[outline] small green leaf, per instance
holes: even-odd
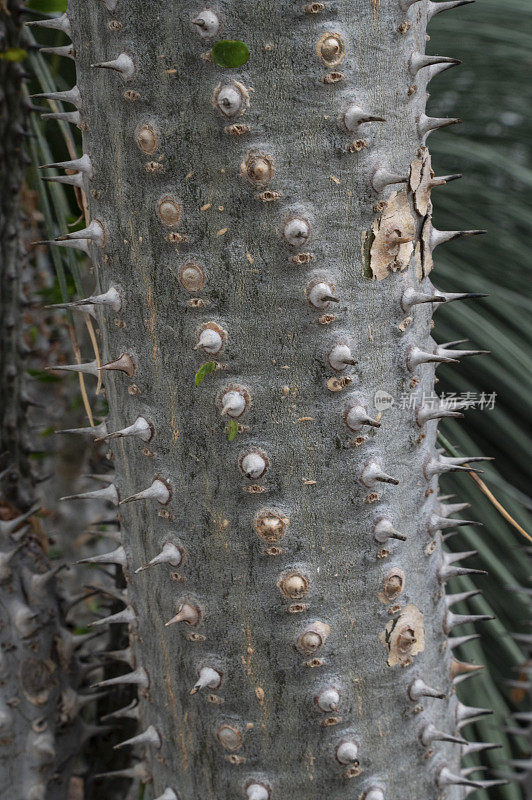
[[[87,627],[78,627],[74,628],[73,633],[76,635],[85,635],[85,634],[93,632],[93,628]]]
[[[54,434],[56,430],[54,425],[52,425],[46,428],[40,433],[41,437],[47,437]]]
[[[211,361],[203,364],[198,370],[195,375],[195,386],[198,387],[206,375],[210,374],[212,372],[216,369],[216,362]]]
[[[26,58],[28,54],[26,50],[22,48],[9,48],[0,54],[0,59],[11,62],[21,62]]]
[[[234,420],[230,420],[228,424],[228,441],[231,442],[234,440],[238,432],[238,423]]]
[[[40,334],[38,329],[37,326],[33,325],[29,327],[28,332],[29,337],[32,345],[35,346],[38,340]]]
[[[54,375],[49,372],[41,370],[35,369],[28,369],[27,372],[33,378],[42,383],[56,383],[61,380],[59,377]]]
[[[221,67],[234,68],[238,68],[247,62],[250,56],[249,48],[243,41],[223,40],[219,40],[213,46],[211,50],[211,56],[214,62]]]
[[[68,289],[69,297],[63,298],[57,276],[51,285],[42,288],[37,291],[38,294],[46,305],[61,303],[64,299],[68,300],[74,295],[76,286],[71,275],[67,274],[65,277],[66,283]]]

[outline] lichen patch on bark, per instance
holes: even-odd
[[[409,605],[403,608],[398,618],[388,622],[384,631],[379,635],[388,652],[387,665],[392,666],[399,665],[407,667],[412,661],[413,656],[423,651],[425,646],[425,639],[423,615],[414,605]]]
[[[370,249],[369,267],[373,278],[381,282],[390,272],[403,271],[408,267],[414,248],[413,241],[416,230],[415,220],[412,214],[406,189],[398,193],[393,191],[380,216],[374,220],[372,227],[373,239]]]

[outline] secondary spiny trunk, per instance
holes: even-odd
[[[431,320],[438,303],[460,298],[435,291],[428,278],[434,246],[456,236],[432,229],[430,191],[435,184],[424,140],[430,131],[454,121],[426,117],[426,82],[455,61],[424,56],[428,18],[460,4],[405,0],[297,4],[286,0],[227,0],[204,11],[194,2],[71,0],[63,28],[72,35],[77,68],[76,120],[84,131],[83,179],[92,219],[85,237],[98,275],[94,294],[106,293],[101,319],[111,432],[137,425],[113,442],[117,486],[106,489],[111,500],[135,500],[121,507],[123,549],[116,557],[127,577],[128,619],[135,658],[129,681],[139,683],[139,738],[135,744],[144,755],[131,774],[154,782],[155,795],[186,800],[247,796],[249,800],[365,797],[369,800],[459,798],[481,784],[461,776],[459,730],[471,713],[458,703],[452,686],[471,667],[454,662],[447,634],[463,620],[449,613],[443,584],[462,569],[444,560],[440,532],[455,509],[438,502],[438,474],[460,466],[435,451],[436,423],[447,410],[422,404],[433,391],[435,363],[451,356],[431,339]],[[248,64],[230,71],[205,56],[219,38],[245,40],[252,54]],[[217,364],[196,388],[194,376],[206,360]],[[137,572],[160,553],[163,564]]]
[[[68,794],[74,754],[78,753],[85,733],[79,715],[85,699],[77,693],[79,673],[74,652],[80,641],[66,629],[57,590],[56,569],[52,569],[47,557],[48,541],[38,519],[33,516],[39,507],[36,497],[36,481],[31,456],[40,447],[29,414],[33,401],[27,372],[29,349],[27,332],[29,325],[24,317],[32,294],[33,266],[24,246],[25,232],[21,199],[25,168],[24,142],[27,135],[28,107],[21,92],[26,70],[16,59],[23,45],[20,2],[0,3],[0,25],[2,57],[0,64],[0,163],[3,189],[0,204],[0,450],[2,459],[0,513],[0,796],[26,800],[65,800]]]

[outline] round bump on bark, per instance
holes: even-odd
[[[385,796],[383,790],[378,787],[372,787],[362,796],[361,800],[385,800]]]
[[[283,227],[283,237],[286,242],[293,247],[302,247],[307,241],[310,235],[311,229],[310,222],[305,218],[297,216],[293,216],[285,221]]]
[[[333,283],[320,279],[315,279],[307,285],[305,292],[308,302],[315,308],[321,310],[329,308],[331,302],[337,303],[340,300],[334,295],[335,287]]]
[[[159,201],[157,210],[160,221],[167,227],[176,227],[180,222],[182,217],[183,207],[179,200],[172,196],[166,195]]]
[[[255,480],[263,477],[267,470],[269,465],[268,459],[265,453],[259,450],[251,450],[242,455],[239,460],[239,467],[242,473],[250,480]]]
[[[328,354],[328,362],[332,369],[336,371],[343,371],[348,366],[355,366],[358,362],[354,358],[348,344],[335,344]]]
[[[300,634],[297,639],[297,648],[303,653],[307,655],[313,655],[321,649],[331,630],[328,624],[317,621],[308,625]]]
[[[159,138],[156,129],[150,124],[142,124],[137,128],[135,136],[137,145],[142,152],[146,154],[152,154],[157,150]]]
[[[227,340],[227,332],[222,328],[213,322],[208,322],[203,325],[201,330],[198,335],[196,344],[194,350],[202,349],[204,353],[210,355],[215,355],[221,351]]]
[[[273,179],[275,172],[275,166],[273,158],[268,154],[258,151],[249,151],[241,165],[241,174],[247,177],[250,181],[256,185],[262,185],[267,183]]]
[[[317,52],[318,56],[326,66],[330,67],[337,66],[343,59],[345,55],[345,45],[341,36],[336,33],[326,32],[319,40],[317,44]]]
[[[245,795],[247,800],[269,800],[270,796],[270,791],[268,787],[262,783],[254,782],[248,784],[245,788]]]
[[[301,599],[306,596],[309,590],[309,579],[306,575],[299,571],[290,570],[281,574],[277,582],[277,586],[283,596],[291,600]]]
[[[224,85],[220,84],[215,89],[212,100],[213,104],[225,118],[234,118],[242,114],[249,102],[249,96],[247,91],[243,85],[235,81]]]
[[[201,267],[197,264],[193,262],[189,262],[183,266],[180,272],[179,280],[187,292],[198,292],[203,288],[205,281],[205,274]]]
[[[242,745],[242,736],[239,730],[228,723],[224,723],[217,728],[216,737],[222,747],[227,751],[234,752],[240,749]]]
[[[259,536],[269,542],[276,542],[281,541],[286,534],[290,521],[288,517],[284,516],[273,510],[264,510],[257,515],[254,527]]]
[[[344,740],[337,745],[335,752],[336,759],[340,764],[357,766],[359,762],[358,757],[358,746],[356,742],[352,740]]]
[[[405,573],[399,568],[392,568],[385,577],[382,586],[382,594],[385,599],[390,602],[398,597],[403,591],[405,583]]]
[[[220,21],[216,13],[209,9],[205,9],[196,16],[192,22],[198,34],[203,38],[208,38],[216,36],[220,27]]]
[[[327,713],[332,712],[337,712],[340,704],[341,696],[339,690],[334,686],[328,686],[320,691],[315,699],[317,705],[320,710]]]
[[[227,416],[233,419],[241,417],[249,406],[251,400],[249,393],[245,388],[238,386],[230,386],[223,390],[218,399],[220,410],[222,416]]]

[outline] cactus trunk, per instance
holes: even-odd
[[[441,534],[451,511],[438,500],[438,475],[468,466],[440,456],[435,447],[437,419],[449,411],[422,404],[433,393],[435,367],[460,355],[435,345],[430,324],[438,304],[460,298],[437,292],[429,277],[434,246],[468,232],[439,232],[432,225],[430,191],[447,179],[434,179],[425,142],[429,132],[455,121],[427,117],[427,82],[456,61],[424,56],[427,22],[436,12],[462,4],[404,0],[295,4],[286,0],[227,0],[202,12],[195,2],[71,0],[67,14],[74,46],[85,161],[81,173],[90,211],[90,225],[67,245],[88,247],[95,268],[103,351],[103,373],[108,395],[116,480],[104,495],[120,509],[123,548],[111,558],[125,568],[128,604],[118,620],[129,622],[135,669],[125,679],[139,688],[139,738],[131,742],[140,758],[130,775],[154,782],[153,796],[185,800],[363,798],[370,800],[460,798],[481,784],[460,774],[462,710],[453,687],[469,667],[453,660],[448,635],[462,620],[448,612],[444,582],[467,569],[442,555]],[[252,57],[237,69],[218,66],[208,54],[217,39],[245,40]]]

